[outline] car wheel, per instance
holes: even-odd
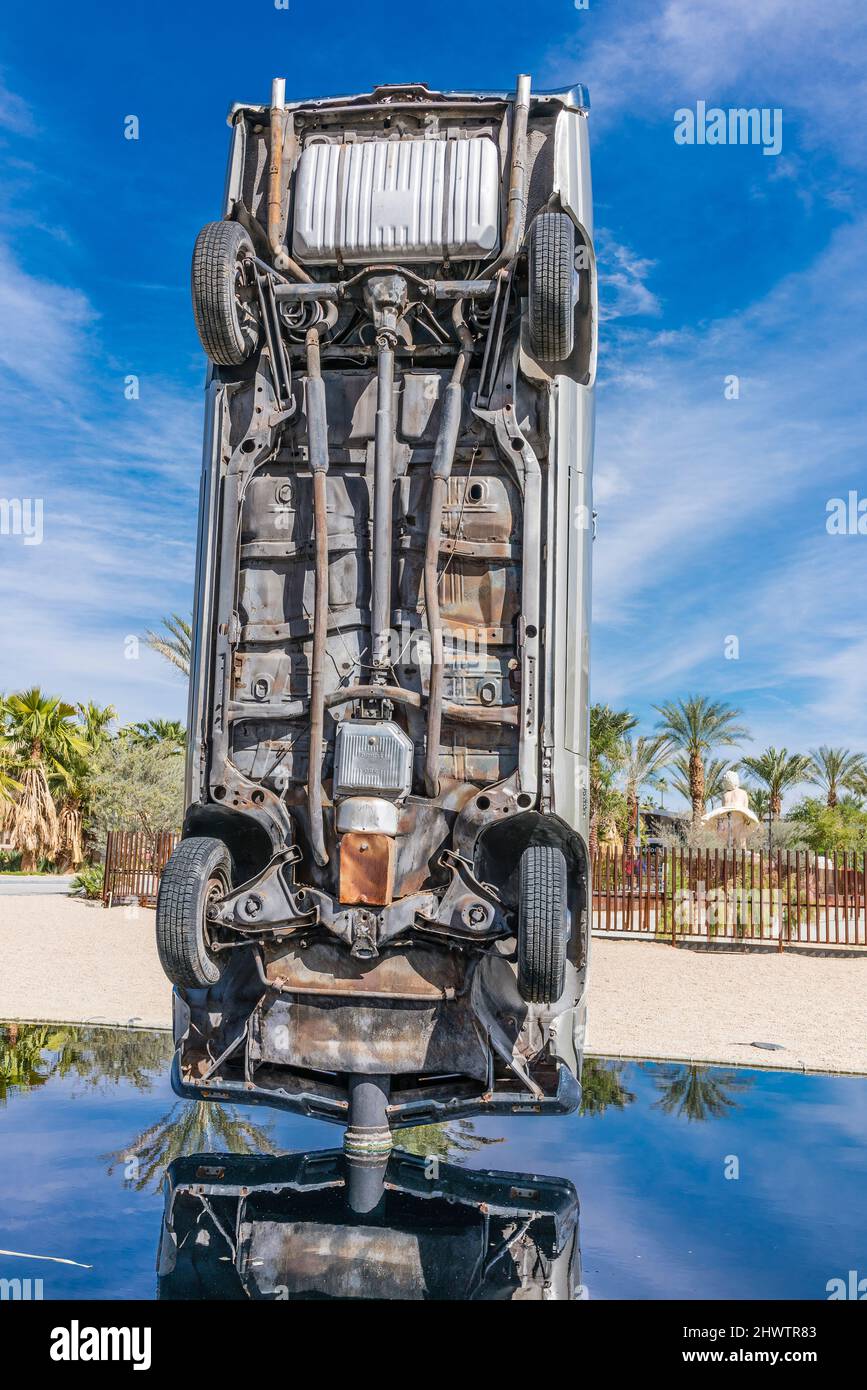
[[[191,284],[195,324],[205,351],[214,363],[221,366],[238,366],[252,354],[259,342],[261,329],[258,301],[250,272],[254,250],[249,236],[239,223],[225,221],[208,223],[197,236],[192,259]]]
[[[574,340],[575,270],[575,226],[567,215],[560,213],[542,213],[535,218],[530,228],[528,246],[528,322],[530,346],[534,356],[544,361],[563,361],[571,355]]]
[[[567,865],[562,851],[555,846],[532,845],[521,856],[519,870],[518,958],[518,990],[524,1001],[532,1003],[555,1002],[562,995],[565,982],[566,953],[569,936],[569,923],[567,905]]]
[[[182,841],[175,849],[162,875],[158,895],[156,917],[157,950],[164,971],[173,984],[186,988],[206,988],[218,982],[222,973],[222,962],[210,948],[207,912],[209,903],[231,891],[232,863],[228,849],[222,841],[212,837],[192,837]]]

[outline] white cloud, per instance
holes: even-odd
[[[32,136],[36,130],[35,122],[31,111],[28,105],[22,98],[7,87],[0,73],[0,127],[8,130],[14,134],[22,136]]]
[[[867,9],[861,0],[836,0],[833,5],[816,4],[816,0],[666,0],[662,6],[634,2],[618,7],[598,38],[587,41],[583,24],[576,27],[575,37],[550,53],[539,79],[540,86],[555,86],[578,78],[589,86],[597,121],[604,124],[627,109],[633,118],[646,113],[656,118],[700,97],[722,104],[781,106],[785,113],[797,114],[804,144],[832,147],[845,160],[861,166],[867,159],[867,133],[863,120],[867,80]]]
[[[0,362],[6,382],[0,417],[5,452],[0,496],[43,499],[45,536],[41,545],[25,546],[21,537],[0,535],[0,689],[38,683],[71,699],[93,699],[118,706],[124,718],[184,714],[185,687],[159,659],[142,647],[139,660],[126,660],[124,640],[158,624],[163,613],[189,611],[193,578],[201,429],[200,396],[149,376],[142,381],[139,401],[124,400],[122,375],[100,353],[97,316],[84,293],[27,273],[0,244],[0,316],[6,329],[0,343]]]
[[[659,301],[646,282],[654,267],[653,261],[637,255],[627,247],[619,243],[602,228],[598,228],[596,238],[596,251],[599,268],[600,296],[600,321],[636,316],[656,317],[662,312]]]
[[[867,704],[867,623],[858,597],[867,587],[867,537],[829,537],[825,530],[826,498],[864,487],[865,422],[863,396],[867,350],[860,327],[867,305],[867,288],[859,269],[867,253],[867,220],[841,229],[809,268],[786,278],[745,313],[675,334],[633,330],[619,345],[612,373],[600,391],[597,455],[599,530],[594,556],[594,697],[624,702],[661,700],[696,687],[745,703],[757,742],[806,746],[827,742],[866,743],[863,712]],[[740,661],[725,661],[722,642],[729,633],[741,639]],[[732,373],[740,377],[740,399],[724,399],[724,378]]]

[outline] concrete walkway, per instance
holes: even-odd
[[[49,895],[67,896],[73,881],[74,875],[24,875],[2,874],[0,878],[0,896]]]
[[[592,943],[588,1050],[592,1055],[622,1056],[867,1074],[867,951],[857,956],[693,950],[649,942],[595,938]],[[171,1027],[170,990],[156,955],[153,910],[130,907],[104,908],[78,899],[24,896],[0,898],[0,1019],[80,1021]],[[783,1050],[757,1050],[755,1042],[780,1044]]]
[[[160,966],[155,947],[154,910],[130,906],[109,909],[80,899],[26,895],[0,897],[0,1019],[44,1020],[171,1027],[171,987]]]
[[[733,951],[679,948],[652,942],[592,938],[588,1051],[594,1055],[626,1056],[867,1074],[867,952],[851,955],[765,951]],[[779,1044],[783,1050],[764,1050],[751,1045],[756,1042]]]

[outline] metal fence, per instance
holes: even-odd
[[[632,856],[602,847],[593,862],[593,929],[600,933],[678,942],[718,941],[773,942],[781,952],[788,945],[867,946],[867,868],[864,853],[842,853],[823,856],[804,851],[757,852],[719,849],[637,852]]]
[[[143,906],[155,906],[161,874],[180,837],[178,832],[163,832],[153,835],[142,832],[116,831],[108,833],[107,838],[102,900],[105,907],[109,907],[118,900],[135,899]]]

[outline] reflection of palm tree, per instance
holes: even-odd
[[[600,1115],[609,1107],[621,1109],[635,1101],[635,1095],[626,1089],[621,1080],[624,1064],[595,1058],[584,1058],[581,1079],[582,1093],[580,1113],[586,1115]]]
[[[166,1113],[123,1148],[102,1157],[109,1159],[109,1174],[113,1173],[118,1165],[127,1165],[133,1158],[136,1163],[135,1177],[131,1179],[135,1190],[159,1189],[165,1168],[176,1158],[193,1153],[227,1152],[235,1154],[276,1153],[277,1149],[267,1131],[238,1112],[237,1107],[203,1101],[177,1101]]]
[[[128,1080],[139,1090],[150,1090],[156,1075],[164,1071],[172,1056],[172,1043],[169,1034],[155,1031],[32,1024],[10,1024],[0,1029],[0,1101],[13,1089],[25,1090],[44,1083],[51,1077],[76,1076],[92,1087]]]
[[[398,1131],[396,1138],[398,1148],[405,1152],[426,1158],[436,1157],[445,1160],[455,1157],[459,1163],[462,1155],[474,1152],[487,1145],[503,1142],[502,1137],[490,1137],[477,1134],[471,1120],[462,1119],[456,1121],[409,1128]]]
[[[52,1063],[43,1056],[44,1051],[54,1045],[55,1031],[48,1025],[9,1025],[0,1030],[0,1103],[5,1103],[10,1091],[21,1090],[26,1091],[45,1084],[53,1069]]]
[[[667,1065],[656,1068],[657,1088],[662,1096],[653,1106],[666,1113],[685,1117],[690,1122],[722,1117],[739,1105],[729,1093],[748,1090],[753,1084],[752,1078],[736,1071],[690,1064],[686,1065]]]

